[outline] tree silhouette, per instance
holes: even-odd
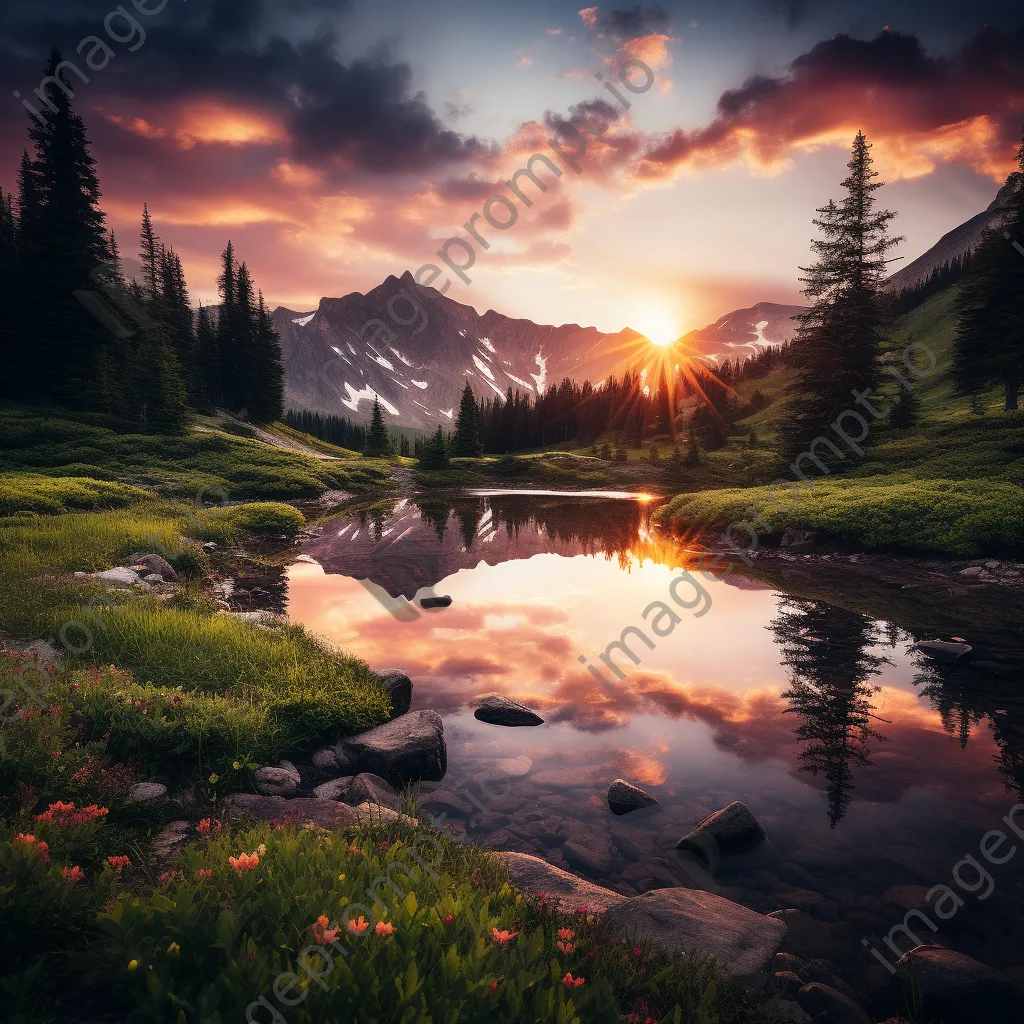
[[[468,381],[462,393],[453,444],[453,454],[458,457],[479,457],[483,452],[483,444],[481,440],[477,404],[471,388]]]
[[[851,799],[854,767],[869,765],[869,739],[884,740],[870,725],[873,708],[870,697],[879,688],[866,683],[887,661],[866,652],[878,639],[874,625],[867,617],[815,601],[798,598],[785,598],[778,617],[769,625],[782,649],[781,663],[789,669],[791,686],[782,696],[790,703],[785,712],[799,715],[802,720],[795,732],[802,745],[800,770],[824,776],[827,784],[829,822],[832,829],[842,820]]]
[[[384,422],[382,410],[378,399],[375,395],[370,425],[367,435],[364,454],[371,457],[391,457],[394,453],[393,444]]]
[[[888,237],[887,228],[895,213],[875,209],[874,192],[883,186],[872,166],[870,147],[864,135],[859,131],[854,141],[848,176],[841,184],[847,193],[841,202],[829,201],[813,222],[823,236],[810,244],[818,261],[804,270],[805,296],[813,301],[810,310],[795,317],[801,323],[787,358],[798,372],[788,392],[794,415],[783,427],[782,438],[786,453],[795,454],[829,427],[841,412],[852,407],[854,391],[878,386],[882,333],[888,322],[887,303],[881,298],[881,285],[887,266],[886,253],[903,239]]]

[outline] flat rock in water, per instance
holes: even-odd
[[[607,797],[610,809],[617,815],[622,815],[641,808],[658,804],[657,800],[639,788],[622,779],[616,779],[610,786]]]
[[[968,643],[936,640],[924,640],[916,643],[912,646],[925,654],[937,660],[955,660],[972,652],[973,648]]]
[[[940,946],[921,945],[911,950],[897,962],[901,980],[909,990],[911,982],[923,1001],[925,1018],[940,1018],[947,1024],[975,1024],[979,1022],[1024,1020],[1024,991],[1012,980],[997,970],[968,956]]]
[[[495,762],[495,772],[502,774],[511,778],[519,778],[527,776],[532,768],[532,760],[524,755],[520,755],[514,758],[508,758],[500,759]]]
[[[592,875],[605,876],[611,871],[614,861],[615,851],[608,834],[603,831],[579,823],[570,828],[568,839],[563,843],[562,852],[567,862],[574,867],[581,869]]]
[[[507,865],[512,881],[523,891],[535,897],[542,895],[552,903],[557,903],[563,912],[575,913],[581,910],[599,913],[625,902],[626,898],[618,893],[590,882],[553,865],[538,857],[523,853],[502,852],[493,854]]]
[[[355,764],[363,771],[372,773],[391,781],[439,781],[447,772],[447,753],[441,718],[435,711],[424,710],[409,713],[383,725],[340,741],[334,748],[336,764]]]
[[[355,809],[344,803],[313,798],[288,798],[277,796],[263,796],[245,793],[235,793],[224,799],[222,807],[229,818],[236,819],[248,816],[268,822],[303,824],[311,822],[321,827],[332,830],[346,826],[359,824],[359,817]]]
[[[410,709],[413,690],[413,684],[409,676],[399,669],[387,669],[377,672],[383,688],[388,694],[392,703],[392,717],[396,718],[407,713]]]
[[[765,840],[766,834],[763,828],[746,805],[739,801],[735,801],[724,808],[702,819],[694,829],[679,841],[676,848],[690,850],[708,857],[711,850],[723,853],[737,852],[752,848]]]
[[[926,910],[929,906],[927,895],[930,890],[927,886],[913,885],[898,885],[887,888],[882,896],[882,902],[887,905],[898,907],[905,910]]]
[[[452,604],[452,597],[445,595],[441,596],[421,598],[420,602],[420,606],[425,609],[443,608],[448,607]]]
[[[672,955],[714,955],[719,969],[741,985],[756,987],[764,984],[767,969],[787,933],[783,922],[756,913],[740,905],[708,892],[681,888],[658,889],[624,901],[608,911],[604,920],[613,937],[638,935]]]
[[[127,796],[127,802],[137,804],[148,803],[164,798],[167,793],[167,788],[164,784],[149,782],[139,782],[132,787]]]
[[[477,719],[491,724],[513,727],[524,726],[536,726],[542,724],[545,720],[524,705],[500,695],[492,695],[483,699],[474,714]]]
[[[419,802],[419,807],[432,812],[436,815],[443,812],[448,816],[453,816],[461,818],[469,818],[473,813],[474,809],[468,801],[464,800],[455,793],[447,790],[438,790],[423,797]]]

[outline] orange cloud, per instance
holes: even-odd
[[[600,8],[597,6],[583,9],[577,12],[586,26],[592,28],[596,26],[598,13]]]

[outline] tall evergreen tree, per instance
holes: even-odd
[[[72,109],[72,89],[51,86],[47,94],[45,123],[33,119],[28,133],[36,152],[27,175],[23,163],[22,202],[30,214],[20,225],[24,236],[22,281],[30,287],[22,296],[25,323],[31,322],[34,339],[26,382],[30,393],[57,400],[79,400],[89,380],[106,337],[104,329],[75,297],[75,291],[92,290],[90,273],[109,258],[98,180],[83,121]],[[57,48],[52,49],[46,74],[53,77],[64,59]]]
[[[453,447],[455,457],[479,457],[483,452],[483,445],[481,440],[477,404],[471,388],[467,381],[461,397]]]
[[[236,314],[237,282],[238,268],[236,264],[233,244],[229,240],[221,256],[222,271],[218,279],[218,287],[222,300],[217,321],[217,340],[218,362],[216,393],[220,402],[233,411],[238,411],[241,391],[238,385],[240,346],[238,335],[238,318]]]
[[[148,302],[155,303],[159,297],[161,281],[160,252],[160,245],[159,240],[154,231],[147,204],[144,203],[142,224],[140,236],[140,251],[139,255],[142,266],[142,275],[143,279],[141,283],[144,295]]]
[[[19,259],[17,229],[12,196],[0,190],[0,307],[5,313],[0,319],[0,397],[16,397],[19,380],[14,368],[19,358],[18,352],[19,345],[14,313],[19,299],[18,290]]]
[[[379,401],[375,396],[370,425],[364,448],[364,455],[372,457],[391,457],[394,453],[393,444],[385,424]]]
[[[854,401],[852,392],[878,386],[883,332],[887,324],[887,305],[880,293],[887,263],[886,253],[903,239],[888,236],[888,226],[895,213],[876,209],[874,193],[883,186],[872,166],[871,147],[862,132],[857,133],[848,167],[850,172],[842,184],[847,193],[839,203],[830,200],[813,222],[822,235],[810,244],[818,261],[804,270],[805,296],[813,301],[810,309],[796,318],[801,322],[788,359],[798,372],[789,390],[792,414],[783,427],[783,444],[788,454],[795,454],[816,437],[824,433],[842,411],[851,408]]]
[[[248,405],[250,419],[257,423],[270,423],[281,419],[283,412],[284,369],[281,356],[280,337],[273,324],[273,320],[260,290],[255,319],[255,334],[249,359],[251,384]]]
[[[444,469],[450,467],[450,461],[443,431],[439,424],[435,434],[424,442],[420,464],[425,469]]]
[[[1019,169],[1009,176],[1006,185],[1011,194],[1007,220],[1003,226],[987,233],[973,255],[958,298],[958,325],[954,345],[953,378],[961,394],[978,395],[996,386],[1003,389],[1005,411],[1019,409],[1019,395],[1024,379],[1024,252],[1018,250],[1024,245],[1024,138],[1023,134],[1017,157]]]
[[[196,356],[197,374],[202,382],[203,388],[199,408],[205,411],[211,411],[220,402],[219,381],[219,355],[217,330],[210,309],[200,305],[196,319]]]

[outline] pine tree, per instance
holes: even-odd
[[[998,229],[988,232],[973,255],[957,301],[958,323],[954,344],[953,377],[960,394],[978,396],[996,386],[1003,389],[1005,411],[1019,409],[1019,393],[1024,380],[1021,368],[1024,354],[1024,254],[1017,249],[1024,244],[1024,139],[1023,135],[1017,157],[1019,168],[1006,181],[1012,192],[1007,222]]]
[[[874,192],[883,186],[872,167],[871,148],[862,132],[858,132],[853,144],[848,177],[841,183],[847,194],[838,205],[834,200],[819,210],[814,223],[823,236],[810,244],[818,260],[811,268],[804,268],[805,295],[813,301],[810,309],[796,318],[801,322],[788,358],[798,371],[789,391],[792,415],[782,430],[784,450],[792,456],[829,427],[840,413],[853,405],[853,391],[877,387],[883,330],[887,323],[887,309],[879,291],[887,264],[886,253],[903,239],[888,237],[887,228],[895,213],[875,209]]]
[[[240,405],[241,390],[238,385],[239,361],[238,320],[236,315],[237,269],[233,246],[230,239],[221,256],[222,271],[218,279],[218,288],[222,301],[217,320],[217,348],[218,358],[216,395],[219,402],[232,411],[237,411]]]
[[[435,434],[424,442],[422,455],[420,459],[420,466],[426,469],[444,469],[450,467],[450,461],[443,431],[439,424]]]
[[[140,237],[140,251],[139,255],[142,266],[142,273],[143,279],[141,284],[145,298],[150,303],[154,303],[159,299],[161,278],[160,261],[160,243],[154,231],[147,204],[144,203],[143,216]]]
[[[383,413],[379,401],[375,396],[370,425],[363,451],[364,455],[371,457],[391,457],[394,453],[393,444],[384,422]]]
[[[695,426],[691,424],[688,435],[688,447],[686,459],[686,466],[692,468],[696,467],[700,465],[700,455]]]
[[[25,374],[28,393],[49,399],[79,401],[88,385],[106,336],[104,329],[77,299],[74,292],[93,291],[90,273],[109,258],[103,214],[99,206],[100,189],[83,121],[72,109],[70,89],[49,88],[44,123],[33,119],[28,133],[35,150],[35,159],[23,162],[21,203],[24,211],[19,230],[23,238],[22,283],[28,286],[21,294],[22,327],[31,322],[33,341]],[[53,76],[64,58],[55,47],[49,58],[46,75]]]
[[[250,373],[250,392],[248,398],[249,418],[256,423],[270,423],[280,419],[283,413],[284,389],[284,370],[281,356],[280,337],[273,325],[273,321],[260,290],[258,297],[254,339],[249,357]]]
[[[164,433],[177,433],[188,421],[189,410],[187,392],[168,326],[161,322],[154,327],[140,333],[140,339],[135,354],[133,397],[135,417],[143,429]]]
[[[467,381],[461,397],[453,447],[455,456],[476,458],[483,454],[483,445],[481,439],[477,404],[469,383]]]

